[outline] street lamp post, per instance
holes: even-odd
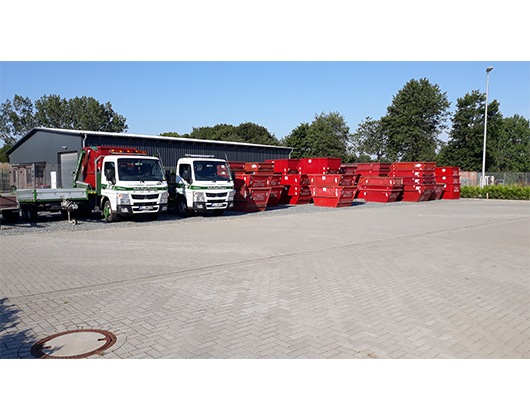
[[[485,110],[484,133],[483,151],[482,168],[481,185],[479,186],[484,187],[486,183],[485,180],[485,174],[486,152],[486,148],[487,126],[487,120],[488,98],[489,73],[493,70],[493,67],[488,67],[486,70],[486,91]]]

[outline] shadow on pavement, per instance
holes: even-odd
[[[21,311],[14,306],[9,305],[8,299],[2,298],[0,301],[0,359],[13,359],[18,358],[18,351],[22,345],[26,343],[30,340],[35,340],[34,334],[29,330],[20,330],[16,328],[19,323],[17,314]]]

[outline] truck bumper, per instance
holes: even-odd
[[[194,210],[201,211],[222,210],[229,209],[233,207],[233,202],[231,201],[229,202],[194,202],[192,206],[193,211]]]
[[[154,205],[117,205],[117,213],[124,215],[149,214],[167,211],[167,204],[158,204]]]

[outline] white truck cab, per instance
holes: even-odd
[[[222,159],[217,159],[212,156],[196,155],[186,155],[186,157],[179,159],[177,163],[174,191],[174,205],[177,212],[181,215],[186,215],[193,211],[211,211],[216,215],[222,215],[226,209],[232,208],[235,194],[234,185],[228,163]],[[172,190],[170,187],[170,197]]]
[[[101,204],[104,217],[109,221],[114,221],[120,215],[130,216],[144,214],[152,219],[156,219],[160,213],[167,210],[167,203],[168,199],[167,184],[159,158],[140,155],[124,155],[108,155],[103,157],[102,167],[101,188],[99,192],[102,198]]]

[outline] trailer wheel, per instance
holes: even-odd
[[[30,222],[36,222],[37,220],[38,214],[38,210],[36,205],[28,204],[30,205],[24,205],[22,208],[22,213],[25,219]]]
[[[14,211],[3,211],[2,214],[3,220],[4,218],[6,222],[10,223],[14,223],[18,222],[20,218],[20,214],[18,210]]]
[[[114,212],[112,210],[110,203],[107,199],[104,203],[103,208],[103,215],[104,219],[108,222],[113,222],[117,220],[118,219],[118,215]]]

